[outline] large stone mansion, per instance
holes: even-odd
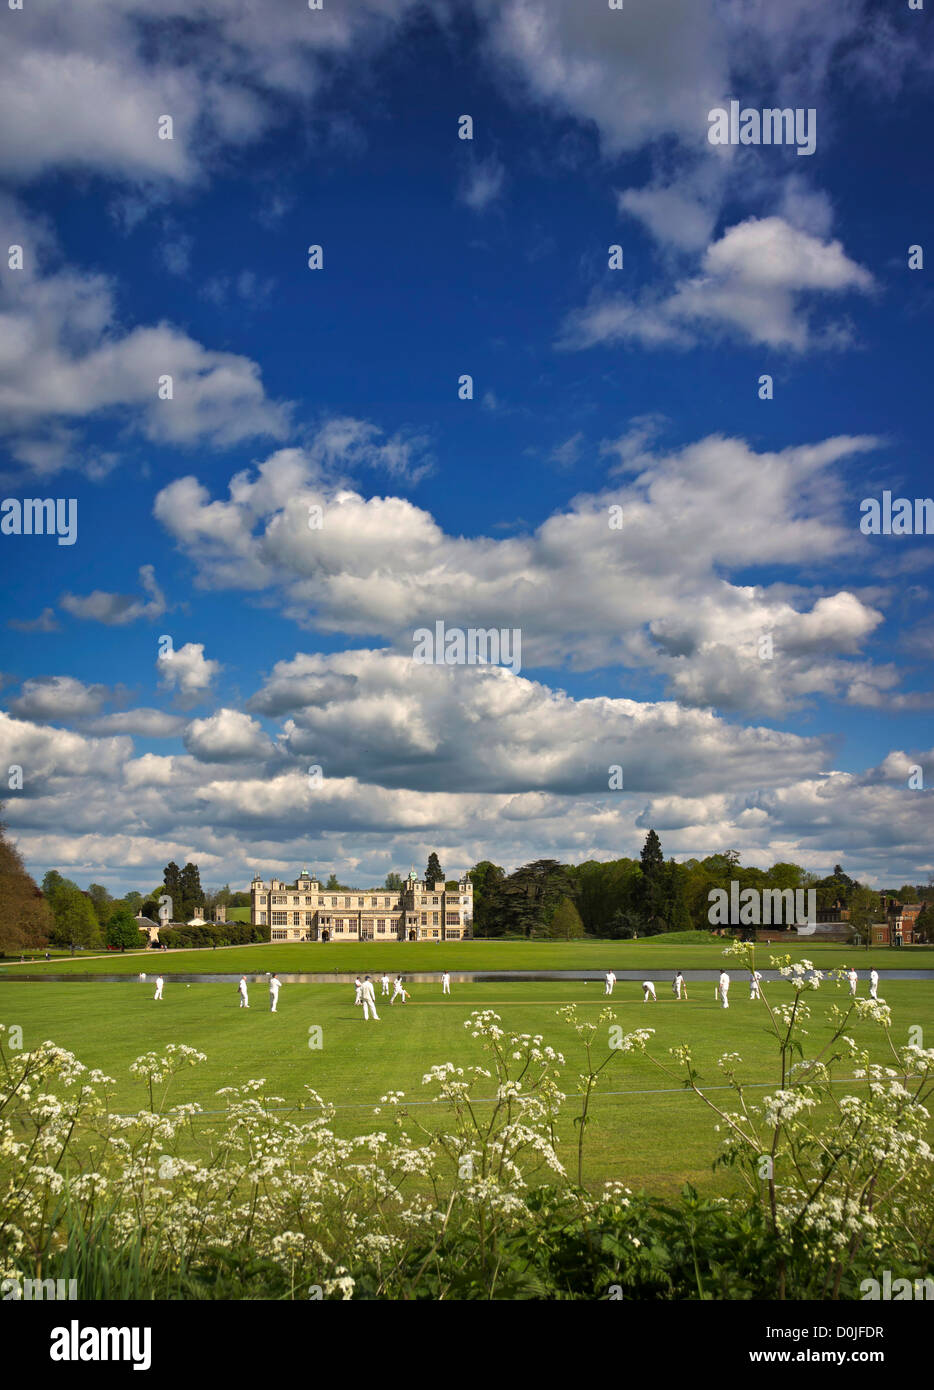
[[[463,939],[470,934],[473,912],[473,884],[466,874],[451,888],[443,881],[433,883],[417,880],[414,868],[401,889],[372,888],[363,890],[337,891],[325,889],[314,875],[303,869],[295,883],[287,884],[274,878],[267,884],[257,874],[251,882],[251,920],[254,925],[270,926],[271,941],[438,941]]]

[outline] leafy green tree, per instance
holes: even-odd
[[[653,934],[665,929],[668,886],[664,858],[659,838],[654,829],[649,829],[640,856],[642,880],[638,895],[643,924],[643,932]]]
[[[41,890],[46,900],[54,907],[55,896],[66,884],[75,887],[71,880],[67,880],[56,870],[48,870],[42,880]]]
[[[201,884],[198,866],[192,863],[187,863],[180,873],[180,885],[182,909],[177,919],[186,921],[200,910],[204,903],[204,894]]]
[[[791,862],[779,861],[772,865],[768,872],[768,886],[782,891],[789,889],[795,890],[800,887],[804,887],[805,871],[799,866]]]
[[[172,917],[176,920],[183,920],[182,914],[183,908],[181,878],[182,871],[175,861],[171,861],[164,869],[162,892],[158,896],[165,894],[172,900]]]
[[[384,887],[388,890],[393,891],[401,891],[403,887],[403,882],[400,874],[395,872],[391,872],[386,875]]]
[[[114,909],[114,902],[108,890],[100,884],[93,883],[88,886],[87,893],[92,902],[99,925],[104,927]]]
[[[605,930],[606,937],[610,939],[628,939],[638,935],[641,924],[641,917],[638,911],[632,908],[619,907],[614,913]]]
[[[505,880],[500,891],[501,912],[508,931],[528,937],[546,934],[552,917],[561,898],[573,895],[573,881],[567,867],[554,860],[545,859],[523,865]]]
[[[563,897],[559,901],[551,918],[547,933],[549,937],[564,939],[580,938],[585,935],[583,921],[573,901],[568,897]]]
[[[596,937],[619,937],[622,933],[622,923],[618,916],[632,910],[635,893],[641,881],[641,871],[638,863],[632,859],[625,858],[613,861],[588,861],[578,866],[570,866],[568,871],[574,884],[574,901],[580,913],[587,934]]]
[[[478,937],[492,937],[502,935],[506,927],[502,919],[500,895],[505,876],[503,868],[490,861],[480,861],[467,873],[473,885],[473,936]]]
[[[107,945],[122,948],[138,948],[142,943],[143,937],[135,917],[128,908],[117,908],[110,917],[106,925],[105,934]]]
[[[53,903],[55,923],[52,937],[58,944],[90,947],[102,944],[100,928],[92,902],[77,886],[67,882],[56,891]]]
[[[0,952],[13,952],[42,946],[47,943],[53,924],[51,907],[32,878],[28,874],[16,846],[5,837],[4,827],[0,824]]]
[[[664,930],[668,932],[677,932],[691,930],[693,923],[685,901],[682,867],[671,858],[665,866],[663,875],[664,889],[664,908],[663,912]]]
[[[646,836],[644,844],[640,854],[640,866],[644,876],[649,877],[660,872],[664,864],[664,858],[659,837],[654,829],[650,829]]]
[[[425,877],[426,881],[429,886],[444,880],[444,876],[438,856],[434,851],[429,854]]]
[[[332,870],[325,885],[325,891],[340,891],[342,886],[338,880],[336,875]]]
[[[840,865],[836,863],[832,874],[818,881],[816,887],[818,908],[822,910],[832,909],[839,902],[844,907],[848,906],[851,893],[859,886],[857,882],[844,873]]]
[[[850,925],[859,939],[869,945],[871,937],[871,925],[880,919],[881,910],[879,894],[865,886],[858,886],[850,893],[849,900]]]

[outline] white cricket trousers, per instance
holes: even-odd
[[[372,1003],[365,998],[363,1001],[363,1014],[365,1021],[369,1018],[371,1012],[373,1018],[379,1021],[379,1016],[376,1011],[375,1002]]]

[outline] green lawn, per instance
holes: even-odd
[[[357,971],[491,970],[604,970],[643,969],[664,974],[678,969],[719,968],[726,939],[707,944],[676,944],[659,936],[637,941],[512,941],[478,940],[465,942],[264,944],[213,949],[93,954],[29,963],[29,973],[136,973],[156,967],[171,972],[239,973],[268,971],[317,973]],[[768,964],[768,955],[790,953],[795,959],[812,958],[822,970],[851,963],[868,970],[870,961],[880,968],[915,967],[934,969],[934,947],[863,949],[795,940],[785,944],[758,946],[759,962]],[[18,961],[0,961],[0,968],[14,974],[23,969]]]
[[[450,1061],[462,1066],[486,1059],[462,1025],[473,1008],[494,1007],[510,1030],[541,1033],[567,1057],[564,1088],[571,1093],[582,1059],[579,1041],[555,1011],[565,1002],[578,1001],[581,1018],[595,1018],[604,1004],[602,983],[570,982],[463,985],[444,999],[437,984],[415,985],[409,1005],[379,1001],[381,1021],[364,1023],[348,985],[284,985],[278,1015],[270,1015],[266,987],[252,985],[250,1011],[239,1010],[234,985],[166,984],[164,1001],[154,1003],[152,981],[142,982],[0,985],[0,1023],[22,1026],[24,1048],[49,1038],[118,1080],[113,1108],[132,1112],[149,1103],[141,1086],[128,1074],[129,1063],[141,1053],[182,1041],[208,1054],[208,1064],[184,1071],[175,1083],[168,1101],[198,1100],[207,1110],[218,1110],[217,1088],[259,1077],[290,1105],[300,1102],[307,1083],[338,1107],[337,1132],[349,1135],[387,1126],[389,1112],[372,1114],[386,1090],[403,1090],[410,1100],[423,1101],[430,1092],[420,1079],[432,1064]],[[732,1177],[710,1172],[717,1141],[713,1117],[700,1102],[638,1055],[616,1054],[596,1094],[588,1137],[587,1181],[617,1179],[655,1193],[672,1193],[687,1179],[706,1190],[725,1190]],[[667,1048],[689,1041],[706,1085],[721,1085],[715,1058],[727,1050],[741,1053],[747,1082],[775,1082],[773,1050],[765,1030],[765,1006],[749,1002],[747,985],[736,971],[729,1011],[715,1005],[712,985],[692,984],[690,1002],[678,1004],[663,986],[657,1005],[643,1005],[637,983],[618,984],[612,1005],[623,1028],[650,1026],[657,1030],[652,1050],[668,1063]],[[934,989],[926,982],[888,982],[881,991],[893,1008],[895,1041],[908,1042],[908,1028],[919,1025],[934,1037]],[[826,1035],[825,1011],[845,993],[827,985],[811,995],[810,1043],[815,1049]],[[572,1167],[574,1095],[566,1103],[562,1125],[562,1157]],[[879,1029],[853,1023],[849,1032],[869,1042],[880,1061],[887,1058]],[[412,1109],[428,1125],[443,1123],[442,1109],[424,1104]],[[790,998],[790,987],[782,983],[768,987],[772,1001]],[[309,1048],[309,1029],[322,1029],[322,1048]],[[479,1099],[490,1094],[481,1084],[474,1093]],[[608,1037],[601,1026],[602,1058]]]

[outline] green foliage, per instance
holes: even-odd
[[[723,945],[723,939],[708,931],[690,929],[682,931],[661,934],[646,938],[646,945],[660,945],[664,946],[684,944],[695,945],[717,945],[721,950]]]
[[[179,903],[175,905],[178,920],[186,921],[197,914],[204,903],[204,892],[201,885],[198,866],[187,862],[180,875],[181,908],[179,912]]]
[[[473,936],[478,937],[488,937],[501,936],[505,929],[497,910],[500,890],[505,877],[504,869],[490,861],[481,861],[467,874],[473,885]]]
[[[115,904],[108,890],[103,885],[91,883],[88,887],[87,893],[93,905],[98,922],[102,928],[106,925],[114,909]]]
[[[851,891],[848,904],[850,925],[858,939],[868,943],[871,935],[871,925],[881,919],[881,907],[879,894],[865,886],[857,885]]]
[[[26,872],[22,859],[15,845],[7,840],[0,825],[0,953],[5,951],[18,952],[46,944],[53,921],[51,910],[34,881]]]
[[[130,949],[137,949],[146,945],[147,939],[145,933],[141,932],[135,917],[128,908],[117,908],[110,917],[105,930],[105,939],[108,946]]]
[[[434,851],[429,854],[425,875],[425,881],[430,887],[444,879],[444,874],[438,856]]]
[[[181,870],[176,862],[172,861],[164,868],[163,883],[163,892],[171,898],[173,914],[177,919],[181,919],[182,901]]]
[[[225,923],[206,924],[197,926],[182,926],[160,929],[158,941],[171,949],[182,948],[200,948],[269,942],[271,935],[270,927],[232,920]]]
[[[49,871],[43,880],[44,888],[54,916],[54,922],[50,930],[50,940],[59,945],[96,946],[101,945],[102,939],[98,918],[91,899],[79,889],[77,885],[54,871]]]
[[[564,897],[559,902],[548,926],[548,936],[557,939],[568,939],[584,937],[584,926],[580,915],[572,900],[568,897]]]
[[[573,881],[568,868],[553,860],[537,860],[518,869],[499,885],[493,910],[497,913],[505,934],[511,933],[528,938],[547,935],[552,917],[561,899],[573,895]]]

